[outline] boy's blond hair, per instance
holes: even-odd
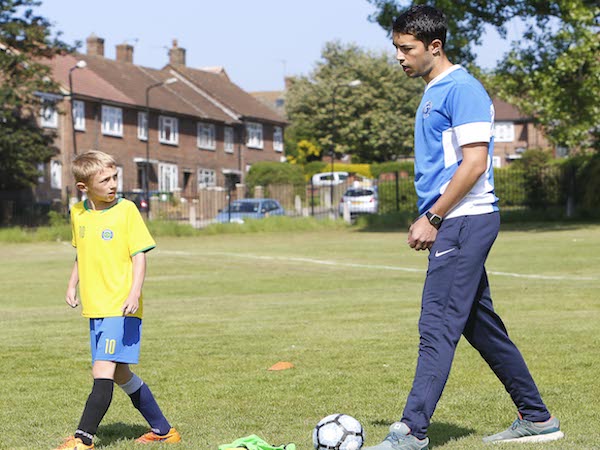
[[[72,164],[72,172],[76,182],[80,182],[87,183],[92,176],[106,168],[116,167],[116,162],[112,156],[103,152],[94,150],[90,150],[75,157]]]

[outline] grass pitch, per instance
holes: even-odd
[[[358,418],[367,430],[367,445],[372,445],[385,437],[389,424],[399,418],[413,378],[418,346],[417,322],[427,254],[414,252],[405,245],[406,233],[373,233],[338,230],[314,232],[241,234],[159,239],[157,248],[150,253],[145,292],[145,314],[141,360],[135,371],[150,385],[168,419],[184,436],[180,449],[208,450],[253,433],[273,444],[295,442],[299,449],[310,449],[312,427],[325,415],[340,411]],[[600,337],[600,226],[567,226],[552,228],[502,231],[487,263],[495,305],[529,365],[547,405],[561,420],[566,439],[543,445],[543,449],[600,449],[600,386],[598,382]],[[62,300],[75,253],[68,242],[0,245],[0,449],[51,449],[75,429],[91,386],[90,363],[86,321]],[[506,392],[476,352],[463,340],[459,345],[450,378],[430,426],[431,449],[482,449],[481,437],[508,427],[517,414]],[[133,443],[134,438],[146,431],[146,423],[117,387],[113,402],[99,430],[95,448],[107,450],[146,448]],[[291,361],[296,368],[279,372],[266,370],[279,361]],[[542,449],[536,444],[504,447]]]

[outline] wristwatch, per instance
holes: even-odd
[[[431,225],[435,227],[437,229],[439,229],[442,223],[443,219],[442,217],[429,211],[428,210],[425,214]]]

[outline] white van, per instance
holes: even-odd
[[[348,172],[326,172],[322,173],[317,173],[312,176],[312,184],[315,186],[328,186],[341,184],[345,182],[349,176]]]

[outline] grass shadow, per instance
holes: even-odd
[[[431,424],[428,430],[428,436],[430,439],[430,443],[429,448],[432,449],[438,446],[443,446],[448,442],[455,439],[465,437],[475,433],[474,429],[462,427],[457,425],[443,422],[436,422]]]
[[[149,427],[137,424],[128,424],[120,422],[110,423],[112,424],[102,425],[99,427],[97,435],[100,444],[95,446],[98,448],[108,446],[118,441],[127,440],[131,440],[133,446],[133,441],[145,433],[149,431]]]

